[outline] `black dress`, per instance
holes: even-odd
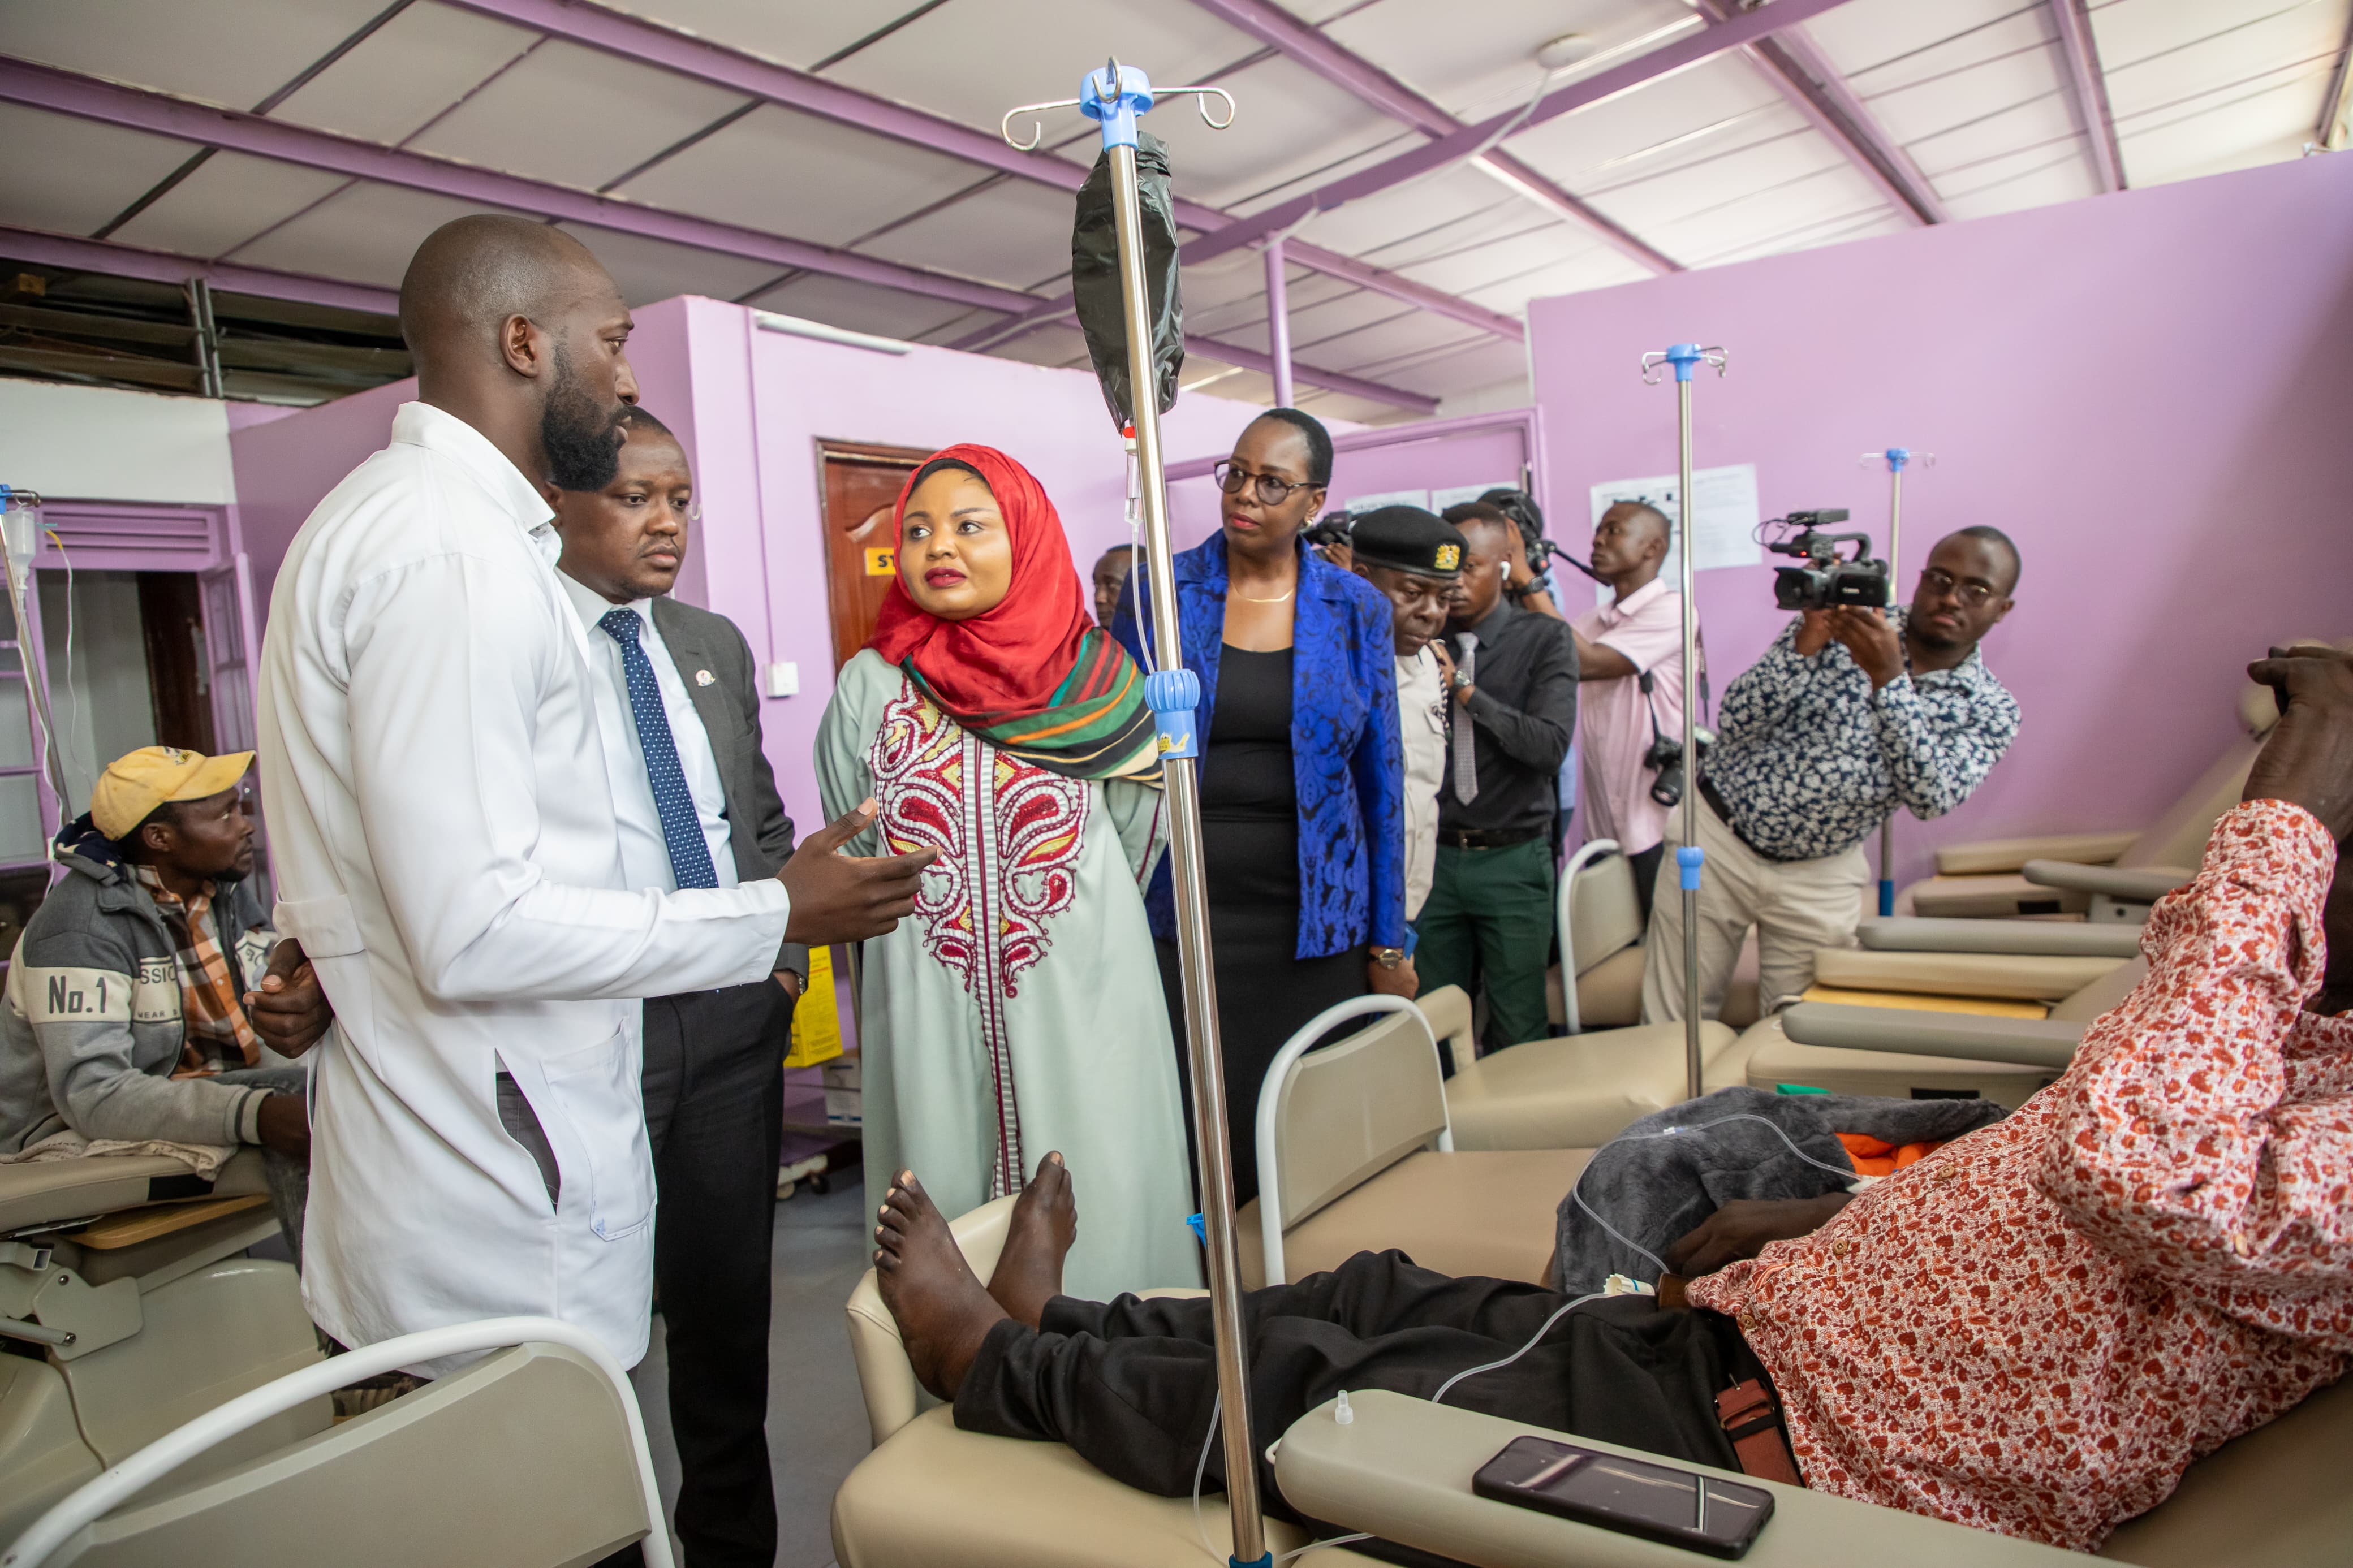
[[[1216,701],[1200,771],[1201,814],[1236,1205],[1256,1196],[1255,1108],[1264,1072],[1292,1034],[1317,1013],[1366,991],[1363,949],[1303,960],[1295,957],[1299,932],[1298,807],[1291,739],[1293,651],[1253,652],[1227,645],[1222,648]],[[1191,1111],[1189,1064],[1176,944],[1160,940],[1155,945],[1186,1097],[1188,1150],[1198,1158]]]

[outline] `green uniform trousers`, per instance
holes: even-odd
[[[1415,925],[1419,936],[1415,960],[1423,994],[1451,983],[1475,997],[1483,980],[1489,1003],[1483,1048],[1489,1049],[1547,1037],[1546,973],[1554,924],[1555,868],[1547,838],[1488,849],[1438,846],[1432,889]]]

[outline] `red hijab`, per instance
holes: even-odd
[[[1038,480],[1023,466],[992,447],[961,443],[941,450],[911,475],[897,501],[893,522],[901,564],[880,611],[876,630],[868,646],[895,666],[911,660],[947,712],[998,721],[1043,711],[1079,658],[1082,642],[1095,629],[1059,516]],[[1011,577],[1006,597],[991,610],[961,622],[940,619],[918,605],[904,587],[903,532],[906,510],[918,479],[943,460],[965,465],[981,475],[1004,516],[1012,552]]]

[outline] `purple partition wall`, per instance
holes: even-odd
[[[2021,701],[2025,724],[2017,747],[1971,802],[1942,822],[1899,821],[1898,879],[1926,874],[1934,845],[1957,839],[2139,826],[2178,795],[2231,737],[2243,664],[2274,638],[2353,636],[2353,445],[2343,426],[2353,399],[2353,157],[2330,156],[1544,300],[1531,307],[1532,349],[1556,534],[1581,545],[1590,484],[1674,468],[1674,393],[1640,384],[1639,355],[1679,340],[1726,346],[1731,374],[1696,384],[1698,465],[1756,463],[1765,516],[1804,506],[1847,506],[1884,548],[1887,480],[1857,456],[1897,444],[1937,455],[1936,467],[1906,477],[1902,597],[1935,538],[1967,524],[1996,523],[2020,542],[2026,563],[2016,611],[1985,643],[1988,662]],[[1703,573],[1699,602],[1721,691],[1783,625],[1764,565]]]

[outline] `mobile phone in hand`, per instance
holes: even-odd
[[[1535,1436],[1517,1436],[1473,1476],[1473,1491],[1482,1498],[1544,1511],[1606,1529],[1731,1559],[1744,1556],[1772,1513],[1770,1492],[1685,1469]]]

